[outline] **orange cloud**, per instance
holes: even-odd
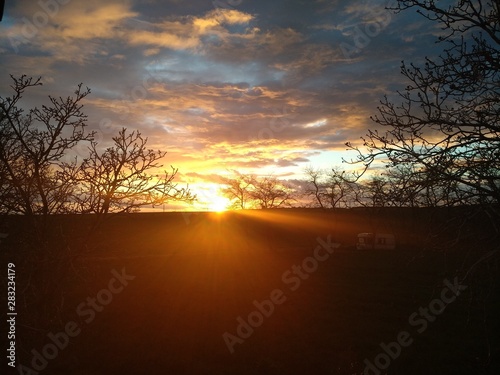
[[[201,45],[201,38],[206,35],[212,34],[224,38],[231,34],[224,28],[224,24],[245,24],[249,22],[253,19],[252,15],[236,10],[221,9],[219,10],[212,10],[201,17],[191,16],[183,17],[179,20],[173,21],[169,20],[156,24],[148,24],[147,28],[142,30],[132,30],[126,34],[126,38],[131,45],[142,45],[168,48],[177,50],[184,49],[192,49]]]

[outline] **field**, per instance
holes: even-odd
[[[133,214],[114,217],[106,221],[94,237],[86,237],[89,218],[74,216],[53,218],[49,226],[51,233],[46,243],[23,241],[27,230],[22,218],[10,218],[5,225],[10,235],[2,244],[2,268],[9,262],[16,264],[17,299],[16,342],[17,364],[23,364],[22,370],[12,373],[82,374],[498,374],[500,369],[500,316],[498,264],[490,262],[473,267],[477,258],[470,254],[470,246],[480,238],[465,237],[455,251],[438,251],[427,230],[443,220],[438,216],[431,219],[427,210],[413,213],[394,211],[375,212],[359,211],[276,210],[215,213],[197,213]],[[356,251],[354,245],[357,232],[390,231],[397,235],[397,250]],[[37,257],[54,242],[62,247],[49,256]],[[437,240],[444,244],[454,233],[448,232]]]

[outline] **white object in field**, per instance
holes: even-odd
[[[374,249],[391,250],[396,248],[395,240],[395,236],[393,234],[381,233],[359,233],[357,236],[356,248],[359,250]]]

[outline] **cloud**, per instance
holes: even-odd
[[[149,23],[143,22],[139,25],[142,29],[137,28],[129,30],[125,37],[128,42],[132,45],[139,46],[152,46],[177,50],[193,49],[202,45],[203,37],[211,35],[223,39],[232,34],[224,27],[231,25],[247,24],[253,19],[252,15],[237,10],[223,9],[209,11],[204,16],[187,16],[178,18],[171,20],[166,20],[160,23]]]
[[[115,0],[107,1],[87,0],[69,2],[48,18],[45,26],[37,29],[36,35],[20,40],[17,52],[12,48],[9,36],[23,36],[23,18],[30,20],[41,9],[37,2],[12,2],[7,17],[0,30],[0,59],[5,72],[0,78],[0,87],[8,87],[8,73],[42,75],[45,86],[33,91],[33,103],[46,94],[67,96],[80,81],[92,88],[92,94],[84,101],[90,130],[96,130],[105,146],[115,130],[124,127],[141,130],[149,139],[149,146],[168,151],[166,160],[194,180],[206,178],[208,182],[223,169],[237,169],[243,172],[264,174],[276,171],[279,175],[294,176],[307,164],[321,162],[325,167],[338,161],[335,155],[344,153],[346,141],[356,141],[375,125],[369,120],[383,95],[402,87],[399,72],[400,59],[415,60],[429,50],[429,39],[437,30],[405,13],[396,15],[383,10],[383,4],[375,1],[260,1],[244,2],[230,9],[215,9],[211,1],[152,1],[144,2]],[[342,43],[354,44],[352,32],[356,26],[364,33],[383,21],[383,25],[353,57],[346,57],[341,48]]]
[[[67,38],[84,40],[97,38],[110,39],[118,36],[122,32],[119,28],[125,20],[138,16],[138,13],[132,11],[130,2],[126,1],[113,2],[91,1],[85,1],[83,2],[73,1],[61,8],[61,11],[57,18],[57,24],[53,26],[49,29],[55,33],[50,36],[65,39]]]
[[[112,0],[104,3],[96,0],[72,1],[62,5],[55,2],[56,6],[49,8],[43,7],[44,2],[30,2],[28,6],[25,2],[19,2],[13,12],[14,17],[10,21],[7,28],[0,32],[0,40],[9,41],[8,48],[17,53],[30,54],[36,56],[42,54],[51,56],[54,61],[70,61],[82,63],[97,55],[105,56],[109,53],[105,45],[97,42],[99,40],[112,40],[118,37],[121,32],[120,28],[124,21],[139,15],[131,10],[131,2]]]

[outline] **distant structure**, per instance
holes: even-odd
[[[357,235],[357,239],[356,246],[357,250],[379,249],[382,250],[391,250],[396,248],[395,236],[393,234],[381,233],[360,233]]]

